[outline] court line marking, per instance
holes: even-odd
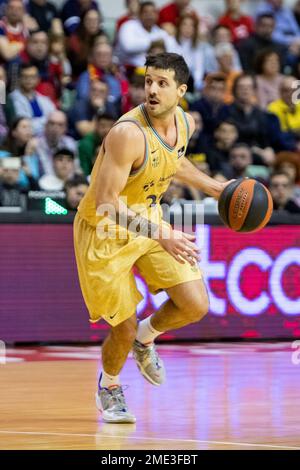
[[[0,434],[28,435],[55,436],[92,437],[97,438],[95,437],[110,439],[121,438],[133,440],[157,441],[161,442],[163,441],[170,442],[191,443],[207,444],[240,446],[253,447],[272,448],[277,449],[296,450],[300,450],[300,447],[268,444],[249,443],[237,442],[219,441],[184,439],[160,438],[135,436],[117,435],[113,435],[109,436],[100,434],[72,433],[39,432],[21,431],[14,431],[0,430]]]

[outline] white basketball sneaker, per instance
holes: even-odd
[[[97,407],[102,414],[102,418],[104,422],[109,423],[136,423],[136,418],[129,410],[126,403],[124,394],[121,386],[115,386],[109,389],[99,387],[96,393],[96,403]]]
[[[139,342],[136,339],[133,345],[133,356],[142,375],[152,384],[158,386],[162,384],[166,380],[166,375],[164,365],[157,352],[154,343],[150,345],[144,345]]]

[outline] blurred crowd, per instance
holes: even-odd
[[[243,177],[253,177],[268,185],[272,194],[275,209],[300,214],[300,0],[295,1],[292,7],[283,0],[263,0],[249,16],[244,12],[245,2],[241,0],[223,0],[224,12],[219,18],[202,16],[191,0],[176,0],[160,8],[152,1],[128,0],[124,1],[124,15],[117,20],[113,32],[102,15],[100,0],[65,0],[60,10],[48,0],[0,0],[0,206],[28,208],[29,196],[42,191],[46,193],[65,192],[64,207],[74,211],[88,188],[90,174],[103,139],[120,116],[144,101],[144,63],[146,55],[167,51],[182,54],[191,70],[188,91],[180,105],[194,116],[196,129],[185,155],[200,169],[220,181]],[[199,191],[182,185],[174,179],[162,201],[170,205],[188,200],[208,200]]]

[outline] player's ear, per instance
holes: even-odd
[[[182,98],[185,94],[187,90],[187,85],[185,84],[183,84],[179,86],[178,89],[178,93],[180,98]]]

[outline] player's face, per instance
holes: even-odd
[[[175,74],[174,70],[165,70],[148,67],[146,71],[145,82],[145,90],[147,107],[147,111],[154,117],[164,116],[173,111],[176,107],[179,101],[185,94],[187,87],[186,85],[178,85],[174,78]]]

